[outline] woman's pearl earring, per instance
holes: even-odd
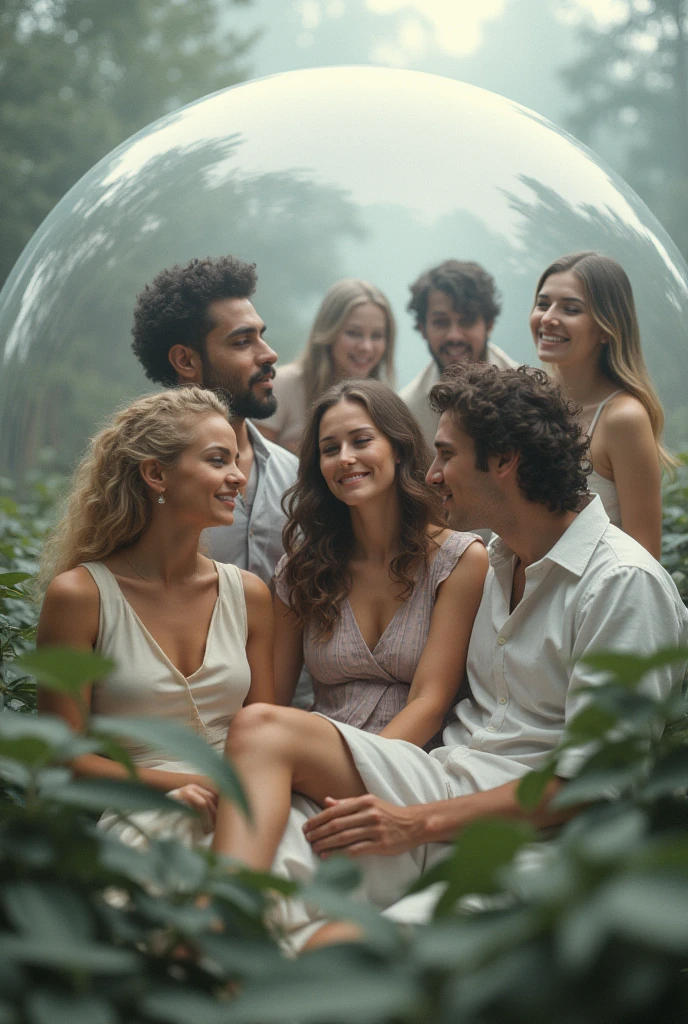
[[[165,498],[163,493],[160,493],[157,500],[159,505],[164,505],[165,503]]]

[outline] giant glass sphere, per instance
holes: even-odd
[[[668,443],[678,445],[688,436],[687,269],[671,240],[636,195],[587,149],[536,114],[504,98],[453,80],[413,72],[371,68],[328,68],[287,73],[226,89],[166,116],[118,147],[82,178],[49,215],[26,248],[0,296],[0,426],[3,456],[0,472],[18,474],[37,465],[42,448],[52,447],[64,468],[71,464],[103,417],[128,398],[152,389],[130,348],[132,312],[137,293],[165,266],[202,256],[232,253],[257,264],[260,279],[254,303],[269,327],[267,337],[284,363],[295,357],[304,344],[315,311],[327,287],[344,275],[372,280],[390,296],[399,324],[398,384],[403,385],[428,362],[428,352],[407,311],[408,286],[425,268],[450,257],[476,260],[493,274],[503,295],[503,309],[491,338],[521,362],[535,359],[527,321],[538,274],[551,260],[568,252],[592,247],[618,259],[629,273],[637,298],[645,353],[667,412]]]

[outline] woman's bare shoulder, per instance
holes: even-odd
[[[628,441],[639,437],[648,432],[652,433],[652,427],[648,411],[641,401],[636,397],[628,393],[624,393],[615,397],[608,405],[602,424],[603,430],[610,440],[623,440]]]
[[[87,569],[82,566],[78,566],[54,576],[46,590],[44,602],[56,602],[65,603],[73,610],[83,609],[90,606],[94,601],[99,603],[99,593],[98,588],[92,576]]]
[[[98,635],[100,606],[100,595],[97,585],[87,569],[79,566],[54,576],[46,591],[39,620],[37,638],[39,644],[68,644],[74,646],[92,646],[96,641]]]
[[[247,570],[239,569],[244,590],[244,594],[247,602],[262,603],[271,605],[271,598],[270,591],[266,584],[255,574]]]

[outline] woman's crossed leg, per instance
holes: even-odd
[[[350,750],[338,729],[324,717],[293,708],[255,703],[240,710],[231,724],[225,750],[240,776],[251,811],[251,822],[227,799],[222,800],[218,812],[213,847],[215,851],[234,858],[255,870],[269,870],[286,825],[291,805],[292,790],[322,804],[328,796],[336,799],[364,795],[367,791],[355,766]]]

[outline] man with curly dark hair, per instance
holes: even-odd
[[[521,778],[545,766],[568,725],[587,704],[588,691],[606,678],[583,658],[600,650],[650,655],[663,648],[684,648],[688,640],[688,613],[669,574],[638,542],[611,524],[598,496],[587,493],[585,470],[586,443],[571,404],[544,371],[526,368],[501,370],[488,364],[462,363],[447,369],[429,397],[440,419],[435,442],[436,456],[426,478],[441,493],[450,526],[463,531],[484,523],[497,533],[488,550],[490,563],[467,654],[466,673],[469,686],[443,733],[443,745],[429,754],[413,744],[372,734],[340,722],[290,709],[256,705],[241,710],[232,723],[229,748],[256,812],[251,831],[229,820],[233,810],[223,803],[218,818],[217,847],[257,868],[269,867],[287,808],[279,804],[279,826],[266,811],[266,792],[274,810],[279,792],[298,791],[273,867],[277,873],[301,879],[316,871],[320,857],[340,853],[361,858],[365,894],[378,908],[388,908],[422,872],[448,853],[456,833],[476,819],[495,816],[526,820],[541,828],[563,819],[549,804],[565,780],[575,775],[592,751],[582,743],[567,745],[558,758],[557,769],[536,809],[523,809],[516,794]],[[324,924],[312,908],[294,903],[284,924],[296,946],[352,938],[351,925]],[[645,694],[664,701],[683,679],[685,661],[657,665],[640,683]],[[389,910],[395,920],[418,921],[431,910],[427,893],[419,893]]]
[[[280,506],[283,493],[296,481],[297,460],[291,453],[264,438],[250,420],[268,418],[278,407],[272,390],[277,355],[264,338],[265,325],[250,300],[256,288],[256,267],[230,255],[216,258],[194,259],[184,266],[176,265],[160,272],[138,297],[134,313],[133,349],[149,378],[165,387],[193,383],[221,392],[230,405],[239,451],[240,467],[248,482],[238,499],[233,526],[215,528],[206,533],[210,556],[222,562],[231,562],[254,573],[269,584],[283,551],[281,536],[285,518]]]
[[[501,308],[501,299],[493,277],[479,263],[450,259],[424,272],[410,287],[411,297],[407,308],[415,318],[415,327],[428,344],[432,360],[411,383],[401,390],[400,394],[419,422],[427,443],[432,448],[438,420],[428,404],[428,394],[446,367],[458,362],[488,362],[502,368],[516,366],[515,361],[488,340]]]

